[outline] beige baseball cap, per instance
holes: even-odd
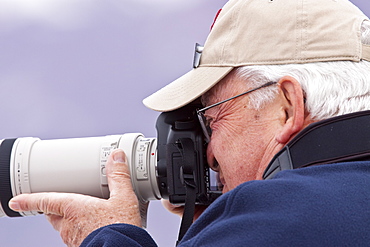
[[[370,46],[362,44],[360,28],[363,21],[369,19],[357,7],[347,0],[230,0],[222,9],[207,39],[202,52],[199,65],[189,72],[143,100],[144,104],[151,109],[164,112],[177,109],[193,101],[210,89],[230,72],[234,67],[254,65],[299,64],[304,63],[345,60],[358,62],[363,59],[370,62]]]

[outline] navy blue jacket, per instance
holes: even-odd
[[[279,172],[273,179],[247,182],[223,195],[212,204],[190,228],[179,246],[370,246],[370,161],[364,161],[315,166]],[[124,224],[115,224],[98,229],[89,235],[80,246],[86,247],[110,246],[157,246],[149,235],[144,229]]]

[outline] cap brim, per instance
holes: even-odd
[[[156,92],[144,99],[143,102],[145,106],[153,110],[164,112],[175,110],[181,107],[186,105],[199,97],[207,91],[228,74],[234,67],[199,67],[194,69]]]

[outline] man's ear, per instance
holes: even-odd
[[[300,85],[296,79],[290,76],[285,76],[280,79],[278,83],[279,89],[279,102],[281,105],[281,127],[276,135],[276,140],[280,143],[285,144],[294,136],[300,131],[304,128],[305,121],[304,98],[303,91]]]

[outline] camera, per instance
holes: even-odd
[[[206,143],[196,115],[196,105],[189,105],[174,111],[161,113],[156,121],[157,138],[147,138],[139,133],[130,133],[98,137],[46,140],[30,137],[11,139],[2,139],[0,146],[0,216],[7,216],[12,217],[34,215],[38,212],[14,212],[8,207],[8,203],[11,198],[22,193],[49,192],[64,192],[85,194],[102,198],[109,198],[109,192],[106,174],[106,162],[111,152],[115,149],[123,149],[126,154],[131,176],[131,180],[135,193],[140,201],[144,203],[150,200],[169,199],[172,204],[184,204],[186,196],[186,183],[190,179],[196,189],[196,204],[207,205],[213,202],[222,193],[216,173],[209,169],[206,160]]]

